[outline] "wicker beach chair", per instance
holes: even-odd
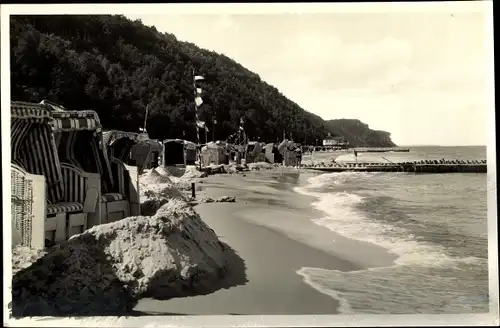
[[[83,232],[87,227],[87,214],[92,211],[92,199],[96,199],[98,190],[87,180],[95,179],[100,180],[98,175],[87,175],[83,174],[70,165],[64,165],[60,163],[51,126],[52,120],[51,112],[46,105],[20,102],[11,102],[11,156],[12,160],[11,171],[11,177],[17,189],[13,191],[13,197],[20,197],[23,189],[29,192],[22,197],[31,199],[32,205],[31,211],[32,223],[38,227],[40,219],[44,228],[39,229],[44,238],[56,243],[67,239],[76,233]],[[21,237],[25,245],[28,232],[20,228]],[[17,213],[19,209],[13,200],[13,212]],[[37,242],[29,246],[38,248],[43,247]],[[15,223],[19,228],[21,223]],[[38,236],[34,239],[39,240]]]
[[[229,159],[227,153],[225,145],[218,144],[213,142],[208,142],[205,146],[201,148],[201,161],[203,166],[227,164],[229,163]]]
[[[12,246],[21,245],[38,249],[43,249],[45,246],[45,213],[46,209],[45,194],[45,177],[42,175],[34,175],[28,173],[16,164],[11,164],[11,206],[12,228],[13,233],[12,240]]]

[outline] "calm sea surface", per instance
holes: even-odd
[[[377,244],[398,255],[394,265],[352,272],[343,272],[314,268],[302,268],[299,272],[313,288],[340,300],[340,311],[346,313],[377,313],[388,314],[411,313],[463,313],[488,311],[487,224],[486,174],[425,174],[391,173],[347,173],[318,174],[308,178],[305,186],[297,188],[298,192],[313,195],[317,200],[311,205],[324,212],[326,217],[315,220],[316,224],[324,226],[344,236]],[[357,161],[385,161],[382,156],[391,161],[408,161],[426,159],[486,159],[486,147],[414,147],[407,153],[360,153]],[[353,155],[344,155],[336,161],[354,161]],[[317,153],[314,159],[327,159],[329,154]]]

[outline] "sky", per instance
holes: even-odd
[[[373,129],[389,131],[394,142],[400,145],[486,145],[490,137],[488,121],[492,119],[492,38],[486,32],[486,22],[489,11],[421,10],[363,12],[359,11],[320,13],[225,14],[147,14],[125,15],[132,19],[141,19],[145,25],[154,25],[159,31],[174,34],[179,40],[192,42],[200,47],[225,54],[260,76],[263,80],[279,89],[283,94],[306,110],[320,116],[325,120],[342,118],[359,119]]]

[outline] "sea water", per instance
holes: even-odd
[[[486,174],[434,174],[345,172],[320,174],[308,178],[305,186],[296,188],[297,192],[310,195],[317,199],[311,205],[326,215],[314,222],[346,237],[372,243],[383,247],[398,257],[392,266],[370,268],[358,271],[346,272],[307,267],[301,268],[298,272],[311,287],[340,301],[339,311],[345,313],[390,314],[473,313],[488,312],[487,207]],[[424,159],[486,159],[486,147],[415,147],[408,153],[363,153],[358,155],[358,162],[388,161],[410,161]],[[351,154],[337,160],[355,160]],[[319,153],[314,156],[328,158],[328,153]]]

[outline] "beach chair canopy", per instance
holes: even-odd
[[[102,129],[98,115],[95,111],[88,110],[84,111],[80,111],[62,110],[58,107],[53,107],[51,114],[53,118],[52,125],[61,162],[66,162],[72,164],[86,172],[97,173],[102,177],[101,181],[104,193],[112,190],[114,183],[111,170],[110,162],[108,157],[107,150],[103,143],[103,138]]]
[[[149,139],[145,139],[133,145],[130,151],[130,159],[136,163],[130,163],[139,167],[141,171],[148,166],[150,162],[154,162],[157,160],[157,156],[163,152],[163,147],[161,143],[157,140]]]
[[[67,111],[67,110],[64,106],[60,105],[48,100],[45,99],[41,101],[40,104],[44,105],[51,109],[51,111]]]
[[[226,147],[225,148],[229,146],[229,144],[225,141],[217,140],[216,142],[215,140],[215,144],[222,147]]]
[[[229,164],[229,148],[222,143],[212,142],[208,142],[201,150],[201,159],[202,163],[206,166],[212,164],[218,165],[223,164]]]
[[[164,147],[163,146],[164,156],[164,165],[172,165],[185,164],[184,148],[185,143],[184,140],[178,139],[167,139],[163,141]]]
[[[201,151],[204,152],[211,151],[216,152],[222,154],[224,154],[228,153],[229,149],[229,147],[228,146],[223,144],[224,143],[210,142],[206,144],[206,145],[202,147]]]
[[[195,143],[190,141],[184,140],[184,143],[185,149],[192,150],[196,150],[196,145]]]
[[[203,145],[202,150],[212,149],[216,149],[220,147],[221,147],[221,146],[213,142],[211,142],[207,143],[204,147]]]
[[[142,134],[131,132],[127,132],[115,130],[112,130],[103,132],[103,142],[108,151],[108,155],[112,157],[116,158],[125,163],[127,163],[132,149],[134,146],[148,139],[148,137]]]
[[[248,142],[247,148],[247,152],[252,156],[256,156],[261,152],[263,147],[263,143],[252,141],[250,142]]]
[[[270,153],[274,152],[275,148],[277,151],[277,148],[275,144],[273,143],[269,143],[264,146],[266,152]]]
[[[279,152],[283,154],[286,150],[292,150],[294,144],[293,141],[292,141],[285,139],[278,145],[278,148]]]
[[[149,146],[150,146],[152,151],[155,152],[161,153],[163,151],[163,147],[160,141],[155,139],[148,139],[143,141],[142,140],[141,144],[145,144]]]
[[[57,202],[61,200],[63,196],[63,186],[60,162],[51,126],[52,120],[50,109],[46,106],[42,104],[12,101],[11,104],[11,161],[29,173],[39,175],[44,175],[46,180],[48,195],[50,201]]]
[[[186,141],[185,139],[184,144],[184,151],[185,161],[186,165],[194,165],[197,157],[197,145],[190,141]]]

